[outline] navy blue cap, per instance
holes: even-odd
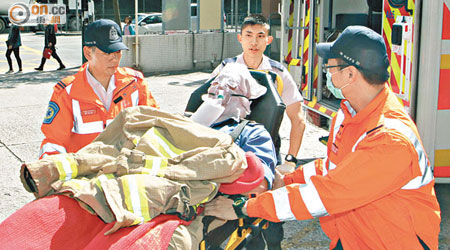
[[[106,53],[112,53],[121,50],[128,50],[128,48],[122,41],[122,34],[120,28],[118,24],[111,20],[105,19],[100,19],[91,23],[85,28],[84,39],[84,46],[96,46],[102,51]]]
[[[341,58],[347,63],[361,69],[374,72],[385,71],[389,66],[389,61],[384,40],[379,34],[369,28],[362,26],[348,26],[334,42],[326,43],[320,43],[316,45],[316,50],[319,56],[326,60],[334,58]]]

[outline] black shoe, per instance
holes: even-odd
[[[56,70],[62,70],[66,68],[65,65],[60,65],[60,67]]]
[[[33,68],[38,71],[43,71],[43,68],[41,67],[36,67],[38,68]]]

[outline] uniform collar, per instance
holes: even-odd
[[[83,100],[89,102],[94,102],[100,105],[104,105],[103,104],[95,93],[91,86],[89,85],[86,73],[88,63],[86,63],[81,66],[79,71],[75,75],[75,77],[71,87],[70,96],[78,100]],[[136,76],[127,73],[125,69],[119,67],[116,71],[114,75],[115,81],[115,87],[114,94],[118,92],[123,88],[132,82],[136,80]]]
[[[267,56],[263,55],[263,57],[262,61],[258,67],[257,70],[272,70],[272,66],[270,64],[269,58]],[[237,58],[236,62],[241,64],[246,65],[246,64],[243,57],[243,53],[241,53],[241,54],[237,56]]]
[[[103,104],[95,93],[94,91],[88,82],[88,79],[86,75],[86,71],[88,66],[88,63],[86,63],[81,66],[79,71],[75,74],[75,77],[72,84],[70,92],[70,96],[75,99],[79,100],[83,100],[89,102],[94,102],[99,105],[103,105]]]

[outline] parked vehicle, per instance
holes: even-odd
[[[312,121],[319,125],[327,126],[331,118],[335,116],[341,102],[330,94],[326,86],[326,78],[322,70],[322,59],[317,56],[314,47],[315,43],[333,40],[348,25],[364,25],[383,35],[391,64],[389,85],[409,114],[415,121],[432,165],[437,182],[450,183],[450,131],[448,127],[450,120],[450,99],[448,94],[450,90],[450,13],[450,3],[446,0],[425,1],[421,0],[347,0],[336,1],[330,0],[317,1],[309,0],[283,0],[285,14],[282,18],[282,30],[287,25],[289,32],[282,31],[283,36],[282,43],[282,57],[299,85],[305,99],[304,105]]]
[[[162,14],[160,13],[138,13],[138,31],[139,35],[145,35],[155,33],[160,33],[162,30]],[[135,17],[136,16],[132,15],[132,25],[135,26]],[[122,28],[122,30],[125,25],[124,21],[121,24]]]

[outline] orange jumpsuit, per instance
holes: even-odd
[[[394,94],[386,86],[366,108],[357,113],[351,107],[348,101],[344,100],[339,111],[332,123],[327,149],[327,160],[320,159],[302,166],[292,173],[285,176],[285,187],[265,193],[248,201],[247,210],[250,217],[260,217],[273,221],[302,220],[320,217],[322,229],[331,240],[330,249],[334,248],[340,239],[344,249],[423,249],[419,242],[418,237],[431,249],[438,249],[438,238],[440,227],[440,209],[434,191],[434,177],[415,124],[406,113]]]
[[[108,112],[87,81],[86,72],[87,64],[84,64],[77,74],[65,78],[54,86],[54,91],[50,100],[47,112],[42,125],[41,129],[45,137],[41,144],[39,158],[43,158],[47,155],[63,153],[75,152],[86,145],[93,141],[98,134],[103,131],[106,127],[120,111],[128,107],[140,105],[147,105],[152,107],[159,108],[156,102],[148,89],[147,84],[141,72],[128,68],[118,68],[115,74],[115,87],[111,104]]]

